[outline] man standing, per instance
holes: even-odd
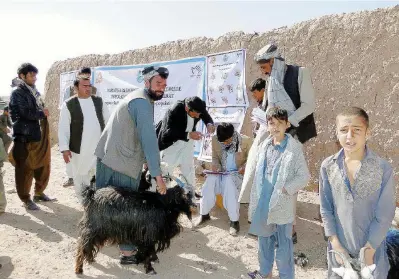
[[[250,138],[235,131],[234,126],[230,123],[222,123],[217,126],[216,134],[212,139],[212,170],[215,172],[226,172],[229,174],[208,174],[202,189],[202,197],[200,201],[200,216],[195,225],[197,226],[210,219],[209,213],[214,206],[216,201],[216,195],[221,194],[223,198],[223,206],[227,209],[230,222],[230,234],[236,236],[240,229],[239,224],[239,207],[238,196],[242,183],[242,176],[244,173],[247,158],[252,142]]]
[[[265,96],[267,96],[266,104],[266,108],[271,107],[278,107],[287,110],[291,126],[287,131],[303,144],[312,138],[317,136],[314,116],[315,106],[315,96],[309,71],[307,68],[294,65],[290,65],[285,63],[278,50],[277,45],[273,44],[269,44],[262,48],[255,56],[255,60],[263,74],[269,77]],[[249,179],[247,184],[243,184],[242,192],[240,196],[249,196],[249,193],[245,194],[244,191],[250,191],[253,182]],[[294,228],[293,241],[296,242],[295,221],[294,222]]]
[[[11,94],[9,106],[11,118],[13,123],[13,136],[14,144],[10,154],[10,160],[15,166],[15,180],[18,195],[28,210],[38,210],[39,208],[34,201],[52,201],[43,192],[47,186],[50,173],[50,160],[51,154],[49,138],[49,126],[47,120],[49,114],[48,109],[44,108],[44,104],[39,93],[35,88],[36,76],[39,70],[30,63],[24,63],[19,67],[18,72],[19,84]],[[30,191],[33,178],[35,178],[35,193],[33,202],[30,198]]]
[[[67,179],[64,181],[63,186],[66,187],[72,186],[74,185],[73,176],[73,171],[71,163],[67,163],[66,166],[66,173]],[[91,78],[91,71],[90,67],[83,67],[77,74],[77,78],[86,78],[90,80]],[[64,93],[64,99],[62,100],[66,100],[69,98],[73,96],[77,93],[76,89],[74,85],[71,86],[66,88],[66,90]],[[92,86],[91,87],[91,95],[96,95],[97,91],[96,87]]]
[[[166,85],[166,81],[169,75],[168,69],[161,67],[148,66],[143,71],[145,85],[145,89],[139,89],[127,95],[117,106],[111,116],[99,140],[95,153],[97,157],[96,182],[96,188],[102,188],[111,185],[115,187],[127,188],[137,192],[144,163],[147,162],[150,173],[156,180],[158,193],[166,194],[166,186],[161,176],[160,157],[155,130],[153,123],[153,117],[154,101],[162,99]],[[137,263],[135,247],[129,244],[119,244],[122,255],[120,261],[121,264],[132,264]]]
[[[94,152],[102,132],[109,117],[107,106],[103,102],[101,98],[91,95],[91,85],[88,77],[79,77],[74,81],[74,86],[77,94],[65,101],[61,109],[60,113],[58,133],[60,150],[62,153],[66,164],[71,164],[76,194],[80,200],[84,187],[89,185],[92,178],[95,174],[96,159]]]
[[[195,185],[194,158],[193,160],[194,148],[194,140],[200,140],[202,136],[201,132],[196,132],[196,126],[200,119],[204,122],[209,133],[214,133],[214,127],[212,118],[206,110],[206,104],[198,97],[190,97],[180,101],[179,101],[167,111],[164,117],[156,126],[159,148],[161,152],[161,161],[167,164],[169,173],[173,174],[174,168],[180,165],[182,175],[185,177],[189,184]]]
[[[12,126],[9,115],[9,110],[7,105],[3,110],[3,114],[1,115],[0,116],[0,137],[4,143],[5,151],[8,152],[8,149],[12,141],[12,138],[7,134],[10,133],[10,129]]]
[[[86,78],[90,80],[91,78],[91,71],[90,67],[82,67],[79,71],[76,76],[76,78]],[[72,86],[67,87],[64,93],[64,100],[65,100],[73,96],[78,93],[77,92],[76,89],[74,85],[70,85]],[[91,95],[95,95],[97,94],[97,90],[96,87],[92,86],[91,89]]]
[[[284,59],[281,56],[275,44],[269,44],[256,53],[255,59],[261,71],[265,75],[270,76],[267,91],[267,102],[266,107],[279,107],[287,110],[289,114],[289,121],[292,127],[288,132],[296,137],[302,143],[306,142],[317,135],[314,116],[315,106],[315,95],[309,71],[307,68],[295,65],[286,64]]]

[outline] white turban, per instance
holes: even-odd
[[[257,52],[254,58],[256,62],[260,61],[261,60],[266,60],[277,57],[280,57],[280,54],[278,50],[277,45],[273,44],[268,44]]]

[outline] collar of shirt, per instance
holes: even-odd
[[[342,149],[341,147],[340,151],[333,156],[333,160],[336,162],[344,158],[345,155],[343,147]],[[371,152],[367,146],[365,148],[365,155],[361,162],[363,162],[370,158],[374,156],[372,152]]]
[[[277,151],[283,152],[285,149],[287,145],[288,140],[288,136],[286,135],[285,134],[284,140],[278,145],[273,145],[272,143],[273,148],[279,150]]]

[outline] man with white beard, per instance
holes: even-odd
[[[79,199],[81,199],[84,186],[90,185],[91,179],[95,174],[96,158],[94,152],[106,123],[109,117],[109,112],[101,97],[91,95],[91,86],[89,78],[85,77],[78,77],[74,84],[77,94],[66,100],[62,106],[60,114],[58,135],[59,139],[59,146],[64,158],[65,163],[71,163],[73,175],[75,191]]]

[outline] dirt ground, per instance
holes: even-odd
[[[62,188],[65,166],[57,150],[53,149],[51,180],[46,192],[49,196],[58,198],[57,202],[39,204],[41,210],[36,212],[28,211],[23,207],[15,192],[13,167],[6,162],[4,180],[8,204],[6,212],[0,216],[0,271],[0,278],[25,279],[29,278],[42,279],[57,279],[76,278],[74,271],[74,258],[77,235],[77,223],[81,216],[82,212],[72,187]],[[157,273],[151,278],[240,278],[248,272],[258,268],[257,253],[257,241],[254,237],[248,236],[247,207],[242,205],[240,222],[241,230],[239,236],[233,237],[228,234],[229,222],[226,211],[216,208],[211,212],[212,220],[205,226],[193,232],[187,218],[181,218],[185,229],[179,236],[173,239],[170,249],[159,254],[160,262],[153,265]],[[305,253],[309,259],[309,266],[304,269],[296,266],[296,278],[326,278],[325,243],[320,222],[316,221],[318,197],[315,193],[301,192],[299,196],[297,229],[298,233],[298,243],[295,247],[295,251]],[[80,278],[118,278],[129,279],[147,278],[142,265],[137,266],[121,267],[118,260],[118,251],[116,247],[104,247],[98,255],[96,263],[90,266],[86,265],[84,273]],[[273,278],[278,278],[278,273],[274,269]]]

